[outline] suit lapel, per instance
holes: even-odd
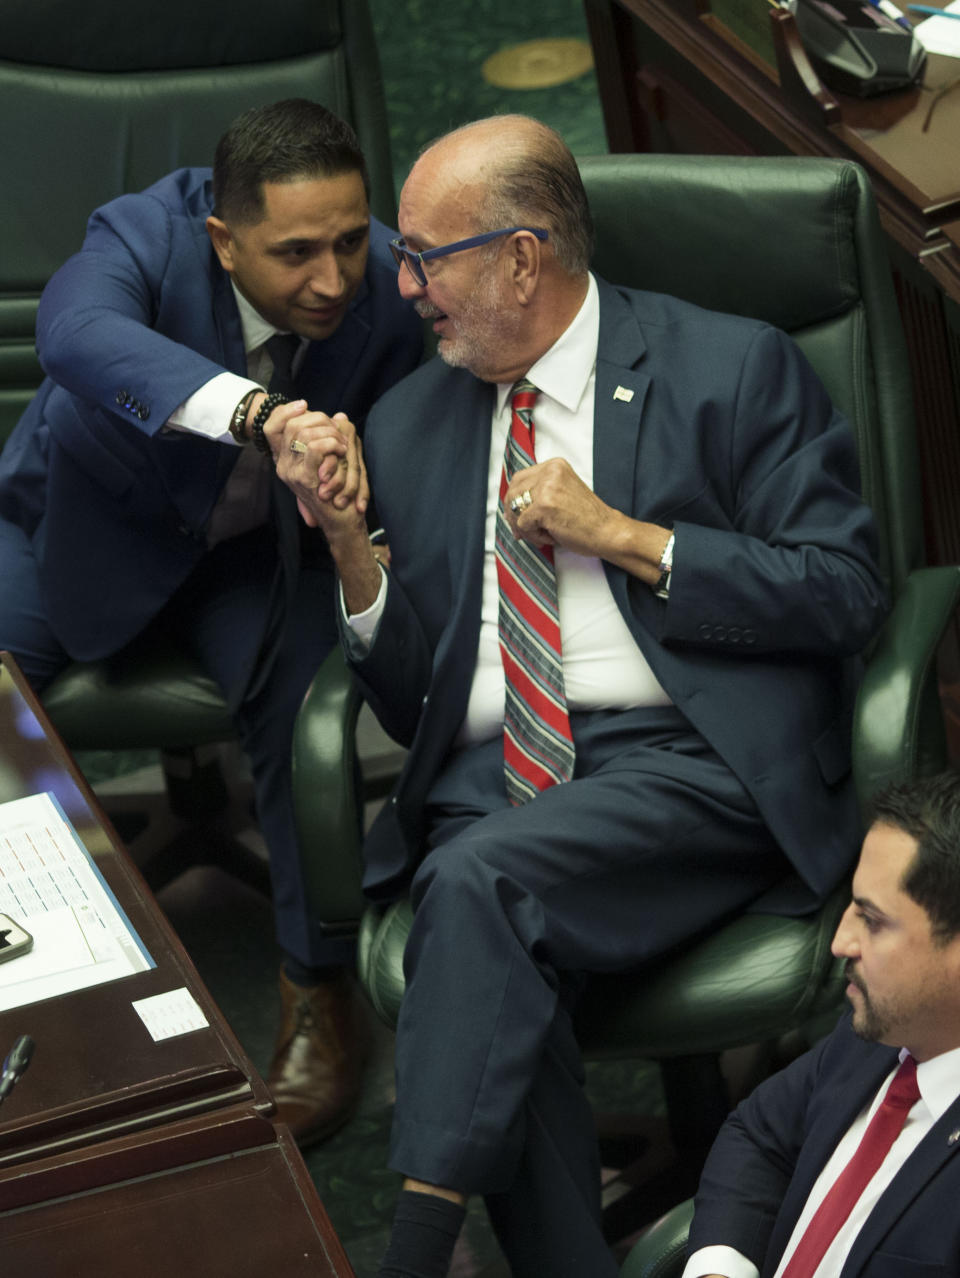
[[[466,671],[472,674],[480,628],[486,516],[487,485],[494,387],[470,377],[465,394],[456,398],[451,410],[458,420],[451,423],[446,443],[449,450],[448,465],[443,469],[450,477],[450,491],[456,498],[445,503],[447,514],[445,530],[450,606],[450,622],[445,628],[435,655],[435,671],[448,671],[465,686],[461,710],[465,712],[470,680],[459,678]]]
[[[635,516],[644,509],[643,496],[637,488],[655,483],[656,475],[641,476],[636,465],[643,413],[650,385],[650,377],[638,367],[646,353],[646,343],[636,316],[617,290],[599,279],[600,319],[595,388],[593,457],[593,487],[598,497],[613,508]],[[626,573],[605,562],[604,567],[609,585],[624,616],[629,618]]]

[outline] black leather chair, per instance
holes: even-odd
[[[248,107],[298,95],[320,101],[355,125],[368,160],[374,213],[392,226],[396,209],[385,102],[377,49],[366,0],[236,0],[227,8],[184,1],[96,0],[79,8],[68,0],[3,0],[0,4],[0,158],[9,194],[0,207],[0,446],[43,377],[32,346],[37,302],[48,277],[81,243],[87,217],[94,208],[119,194],[140,189],[179,165],[211,163],[216,141],[233,118]],[[59,731],[74,750],[160,749],[175,817],[206,821],[202,839],[194,831],[174,845],[163,826],[141,845],[141,854],[165,848],[163,863],[153,862],[153,882],[166,878],[199,853],[237,865],[238,845],[222,838],[228,793],[218,766],[219,745],[232,739],[231,723],[217,688],[187,656],[149,632],[109,661],[71,666],[44,692],[44,703]],[[250,820],[244,791],[234,812],[241,824]],[[263,864],[253,857],[245,868],[265,885]]]
[[[853,762],[858,794],[864,805],[879,784],[943,766],[945,751],[935,672],[935,651],[957,605],[960,569],[923,567],[923,528],[908,372],[900,324],[874,201],[864,172],[856,165],[839,161],[637,155],[584,159],[581,166],[598,228],[596,267],[608,279],[671,293],[710,307],[763,318],[792,333],[851,422],[859,453],[864,495],[876,514],[883,572],[894,601],[893,613],[868,653],[853,734]],[[649,1057],[661,1063],[675,1144],[687,1155],[684,1183],[692,1188],[706,1150],[730,1105],[719,1057],[730,1048],[773,1040],[837,1012],[842,995],[829,945],[847,893],[841,888],[817,915],[799,920],[754,914],[743,916],[682,952],[638,972],[591,979],[579,1012],[578,1033],[589,1057]],[[318,910],[334,924],[358,916],[359,844],[352,734],[359,698],[344,674],[343,658],[334,653],[314,683],[297,725],[294,757],[296,794],[302,845],[326,848],[327,882],[316,886]],[[360,931],[360,976],[383,1020],[393,1024],[403,991],[402,953],[410,921],[409,904],[401,900],[384,910],[366,909]],[[343,871],[331,875],[331,849],[338,849]]]

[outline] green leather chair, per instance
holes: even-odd
[[[870,187],[859,166],[834,160],[625,155],[583,159],[581,165],[597,226],[596,267],[606,278],[683,297],[706,306],[765,319],[792,333],[851,422],[859,451],[864,495],[877,516],[882,569],[896,606],[868,654],[853,734],[853,761],[858,795],[864,806],[880,784],[941,767],[946,756],[935,671],[936,649],[957,605],[960,568],[923,566],[923,529],[908,368],[884,244]],[[730,1102],[720,1069],[720,1054],[735,1047],[777,1039],[839,1009],[842,988],[828,947],[847,895],[841,888],[817,914],[802,920],[747,914],[672,957],[641,971],[591,979],[579,1010],[578,1031],[588,1057],[650,1057],[661,1063],[674,1142],[686,1154],[689,1189]],[[340,924],[361,914],[353,729],[359,698],[334,653],[309,692],[295,733],[294,776],[301,840],[326,850],[327,891],[318,883],[316,899],[321,917]],[[360,928],[360,974],[374,1007],[387,1023],[393,1023],[403,994],[402,954],[411,916],[406,900],[382,910],[366,909]],[[329,874],[332,848],[341,855],[342,873]]]
[[[0,447],[43,377],[32,346],[38,297],[52,272],[80,245],[89,212],[114,196],[140,189],[180,165],[211,163],[216,142],[230,121],[248,107],[298,95],[320,101],[355,125],[369,163],[373,212],[392,226],[396,211],[384,91],[367,0],[236,0],[227,7],[184,0],[95,0],[79,8],[69,0],[3,0],[0,30],[0,160],[9,192],[0,210]],[[148,631],[126,650],[107,661],[69,667],[44,693],[46,709],[73,750],[160,749],[177,816],[208,821],[202,840],[191,831],[180,844],[165,843],[165,864],[154,863],[153,882],[168,877],[199,851],[237,866],[238,845],[219,837],[227,794],[217,763],[218,747],[234,735],[220,692],[191,659]],[[247,872],[266,884],[264,866],[248,859]],[[238,817],[249,820],[245,800]]]

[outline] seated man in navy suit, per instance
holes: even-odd
[[[599,1156],[570,1017],[580,972],[625,970],[757,903],[788,913],[810,909],[842,879],[861,840],[847,744],[859,653],[886,611],[850,430],[787,336],[752,320],[709,313],[667,297],[614,287],[590,273],[591,218],[576,163],[560,137],[534,120],[511,116],[476,122],[441,139],[418,159],[402,190],[396,251],[400,293],[434,324],[440,355],[386,394],[369,418],[364,447],[374,498],[392,547],[389,573],[376,563],[357,512],[317,496],[310,460],[320,428],[287,422],[277,470],[327,536],[342,585],[344,641],[354,670],[383,726],[410,749],[397,789],[367,837],[365,890],[379,900],[409,889],[414,912],[396,1046],[397,1088],[390,1165],[407,1178],[383,1275],[445,1274],[467,1194],[482,1193],[516,1278],[603,1278],[617,1271],[599,1228]]]
[[[904,1278],[960,1274],[960,1027],[960,774],[952,772],[889,789],[878,796],[853,882],[852,900],[834,936],[833,953],[844,960],[851,1011],[821,1044],[760,1086],[728,1119],[708,1157],[698,1194],[684,1278],[722,1275],[726,1278],[871,1278]]]
[[[362,512],[367,502],[351,423],[326,416],[342,409],[360,427],[376,397],[418,364],[422,346],[421,322],[396,292],[388,229],[369,215],[366,165],[354,131],[317,103],[293,99],[249,111],[235,121],[218,145],[213,169],[178,169],[140,194],[123,195],[93,213],[82,249],[53,276],[40,303],[36,341],[46,379],[0,455],[0,647],[11,650],[38,691],[69,662],[111,655],[149,625],[164,627],[193,649],[228,699],[253,771],[259,820],[269,849],[281,967],[282,1023],[269,1080],[283,1118],[302,1141],[326,1136],[347,1118],[358,1095],[364,1047],[362,1015],[346,968],[350,951],[320,935],[305,899],[291,805],[290,754],[293,719],[312,675],[336,641],[332,564],[321,534],[302,535],[292,496],[275,476],[269,441],[290,418],[311,423],[324,439],[313,479],[321,492]]]

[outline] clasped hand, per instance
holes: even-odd
[[[369,502],[369,488],[358,434],[346,414],[338,412],[332,416],[308,410],[305,401],[296,401],[276,408],[263,428],[270,445],[279,478],[294,492],[301,516],[310,527],[320,527],[328,534],[338,523],[362,519]]]

